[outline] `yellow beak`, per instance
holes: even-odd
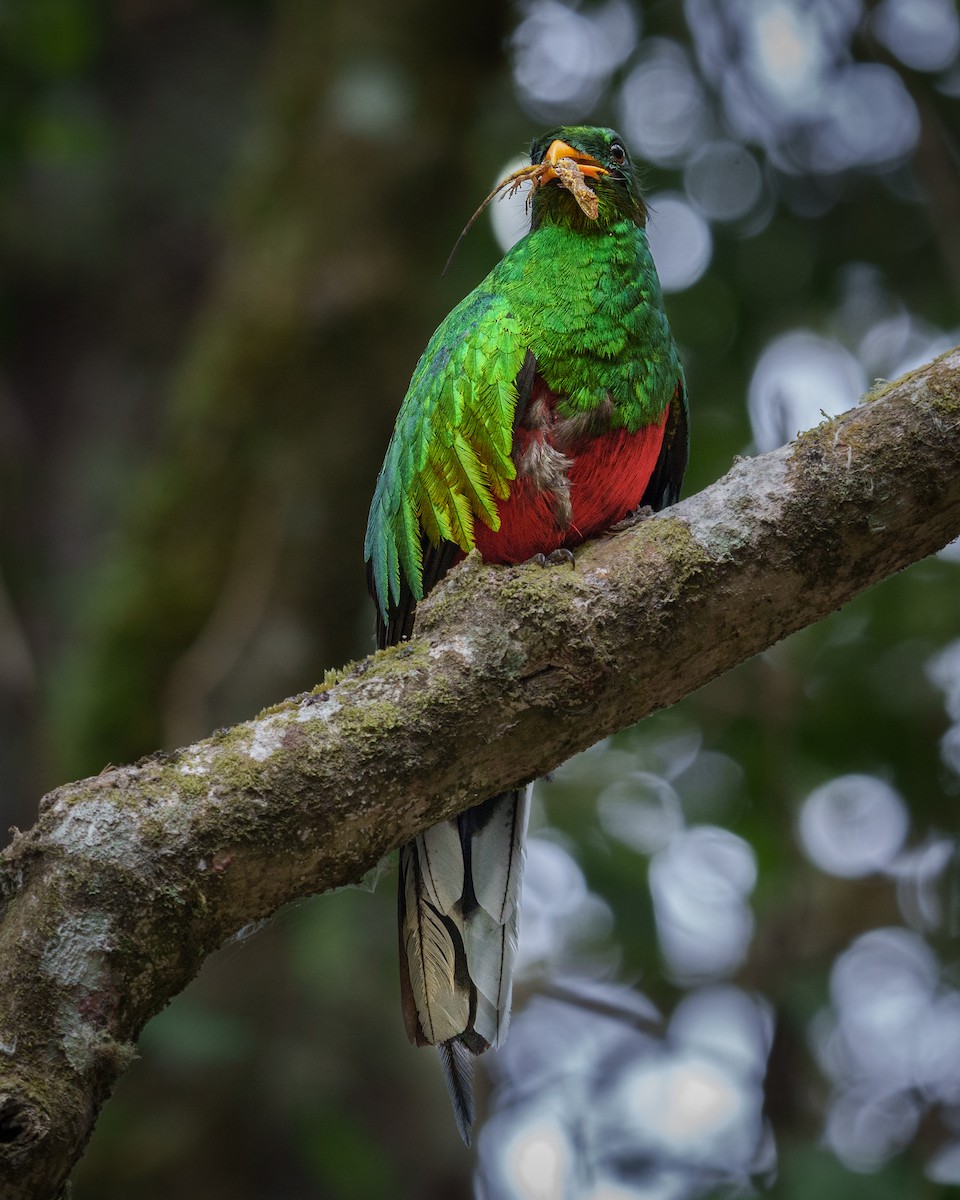
[[[564,141],[557,139],[549,147],[544,157],[543,164],[546,169],[541,177],[540,183],[559,177],[555,168],[558,161],[563,158],[571,159],[577,166],[583,175],[595,178],[610,173],[597,160],[576,150]]]

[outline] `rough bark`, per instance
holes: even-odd
[[[655,518],[583,548],[574,567],[487,568],[474,556],[450,575],[422,607],[415,640],[332,674],[319,687],[194,745],[59,788],[45,798],[35,828],[18,835],[0,861],[0,1192],[10,1200],[56,1196],[89,1135],[100,1106],[128,1061],[139,1030],[195,973],[206,955],[234,932],[292,899],[359,879],[383,854],[427,825],[499,790],[537,776],[604,736],[674,702],[737,663],[834,610],[865,588],[960,536],[960,347],[867,398],[868,402],[771,454],[739,462],[715,485]]]

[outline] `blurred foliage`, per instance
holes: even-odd
[[[406,379],[433,326],[495,261],[494,236],[478,225],[444,280],[439,272],[466,216],[532,134],[565,119],[617,123],[644,163],[654,245],[693,398],[693,449],[687,492],[712,483],[738,454],[766,448],[957,341],[960,255],[958,18],[950,0],[769,0],[448,5],[432,0],[9,0],[0,13],[0,763],[4,824],[28,824],[44,788],[246,717],[373,647],[360,558],[366,505]],[[539,786],[515,1030],[482,1086],[488,1117],[473,1161],[458,1144],[435,1060],[406,1046],[396,1005],[393,880],[299,905],[226,947],[142,1037],[141,1061],[121,1082],[76,1176],[76,1197],[450,1197],[470,1195],[472,1160],[487,1197],[695,1197],[754,1185],[783,1197],[935,1196],[960,1180],[960,1046],[956,797],[960,774],[960,556],[954,551],[919,565],[653,719],[606,742]],[[708,1075],[689,1029],[697,1006],[743,1025],[739,1076],[714,1046]],[[668,1129],[669,1079],[695,1082],[715,1125],[692,1103]]]

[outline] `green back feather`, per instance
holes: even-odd
[[[510,457],[513,421],[517,398],[515,381],[527,351],[523,332],[502,294],[483,284],[452,311],[433,336],[418,363],[401,409],[373,499],[365,542],[365,557],[371,563],[378,601],[385,618],[389,601],[399,602],[401,569],[416,600],[422,599],[421,531],[434,545],[445,539],[468,551],[474,547],[474,520],[479,518],[495,530],[499,525],[496,500],[506,498],[516,469]]]

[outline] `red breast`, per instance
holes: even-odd
[[[563,446],[569,465],[565,473],[568,489],[563,497],[538,485],[533,476],[520,470],[507,500],[499,503],[501,526],[496,533],[478,521],[475,528],[476,545],[485,561],[501,563],[519,563],[561,547],[572,547],[617,523],[638,507],[659,458],[669,407],[659,424],[645,427],[634,433],[619,429],[584,438],[575,446]],[[549,428],[517,429],[514,458],[523,463],[535,439],[542,439],[549,447],[555,445]]]

